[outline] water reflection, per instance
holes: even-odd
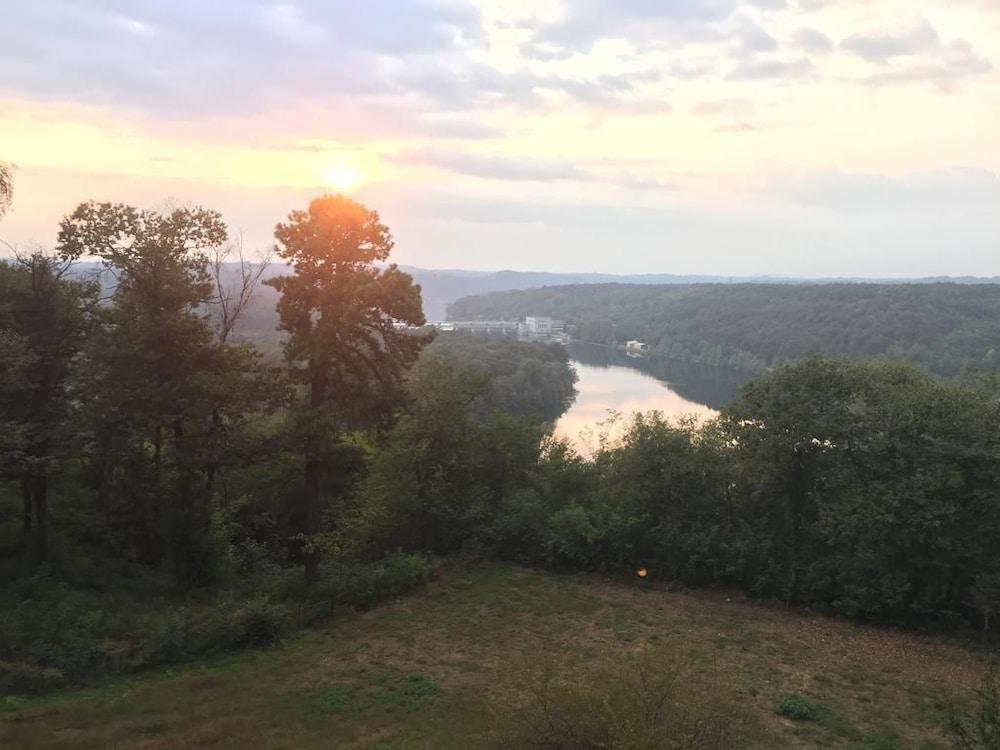
[[[635,412],[659,410],[669,417],[692,415],[701,418],[710,416],[735,397],[748,376],[730,371],[687,364],[653,356],[634,359],[613,348],[571,342],[568,351],[578,375],[577,396],[572,406],[556,424],[555,435],[569,439],[583,453],[590,454],[596,447],[600,423],[607,421],[609,409],[627,416]],[[618,430],[612,430],[612,438],[618,434]]]

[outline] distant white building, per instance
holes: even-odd
[[[647,352],[649,348],[647,344],[637,340],[631,340],[626,343],[625,348],[627,353],[632,354],[642,354]]]
[[[518,325],[518,334],[523,338],[549,338],[552,334],[553,327],[552,322],[552,318],[545,318],[534,315],[530,315],[524,319],[524,322]]]
[[[525,331],[528,336],[551,336],[553,329],[553,322],[551,317],[527,316],[524,321]]]

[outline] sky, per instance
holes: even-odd
[[[251,252],[269,247],[274,224],[324,192],[344,192],[378,211],[396,238],[395,261],[431,268],[819,276],[998,275],[1000,258],[1000,0],[231,0],[36,0],[6,3],[0,13],[0,160],[16,163],[14,206],[0,224],[0,239],[19,247],[54,244],[59,219],[84,199],[123,202],[147,208],[190,203],[218,209]]]

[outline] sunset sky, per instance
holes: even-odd
[[[15,244],[54,244],[57,220],[85,198],[156,207],[169,200],[218,208],[251,249],[266,247],[275,222],[323,191],[345,191],[379,211],[397,237],[396,261],[436,268],[867,276],[1000,275],[1000,0],[528,0],[488,1],[379,0],[292,2],[173,0],[83,2],[5,2],[0,21],[0,159],[16,163],[14,209],[0,224],[0,238]]]

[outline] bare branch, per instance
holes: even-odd
[[[234,242],[214,249],[209,263],[209,269],[215,288],[214,302],[220,307],[216,327],[220,343],[226,343],[241,316],[251,301],[272,258],[272,250],[266,251],[257,263],[246,258],[242,235]],[[228,262],[237,266],[238,277],[233,282],[226,278],[225,266]]]
[[[13,199],[13,171],[15,165],[0,161],[0,217],[2,217],[9,209]]]

